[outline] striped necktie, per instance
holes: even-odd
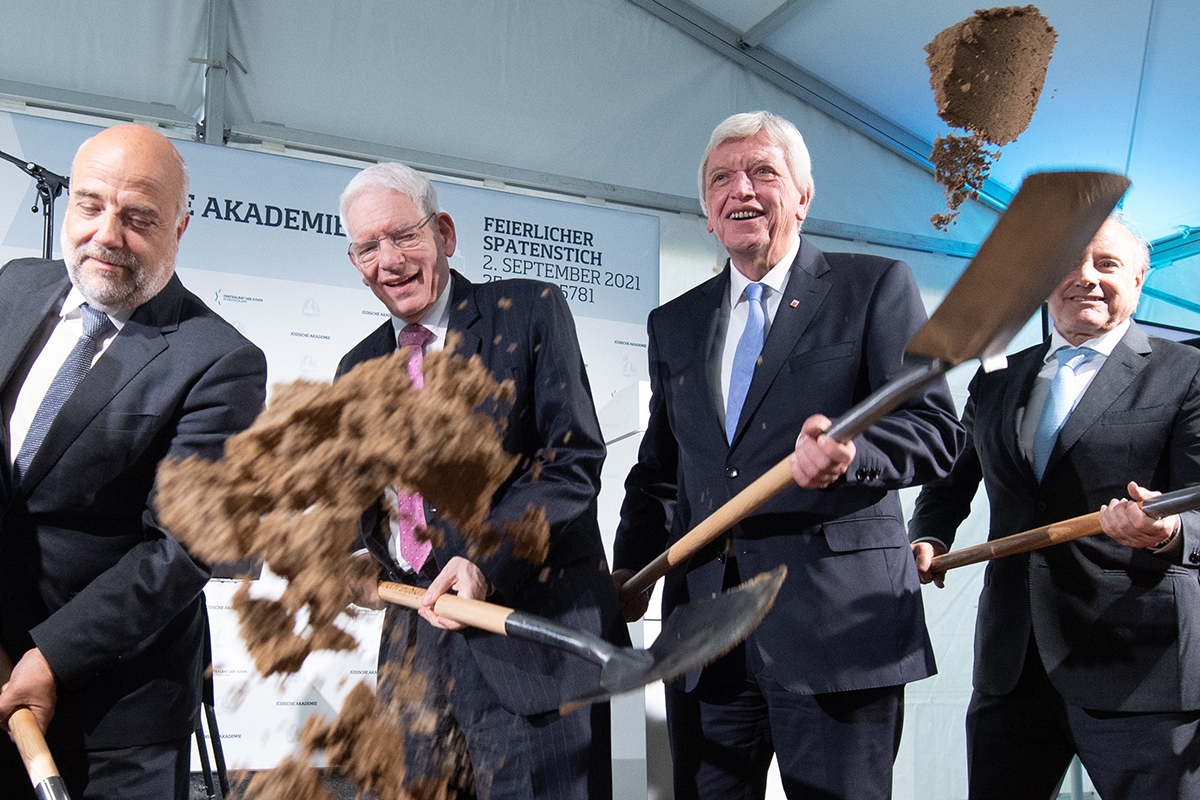
[[[100,342],[114,327],[108,315],[85,304],[80,307],[83,321],[83,333],[55,376],[35,414],[27,434],[14,462],[14,482],[19,483],[62,407],[90,369]]]

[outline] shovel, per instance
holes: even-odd
[[[646,650],[616,646],[592,634],[562,626],[544,618],[490,603],[443,594],[433,606],[437,614],[465,625],[566,650],[601,666],[599,687],[588,687],[579,697],[572,700],[571,706],[602,700],[640,687],[656,680],[667,680],[718,659],[748,636],[771,607],[786,575],[786,566],[782,565],[726,592],[677,607],[653,644]],[[425,589],[383,581],[378,590],[381,599],[415,609],[419,608]]]
[[[9,729],[24,763],[38,800],[71,800],[48,746],[33,714],[29,709],[22,707],[13,712],[9,720]],[[0,647],[0,686],[6,686],[12,669],[12,665],[6,652]]]
[[[934,557],[931,564],[931,571],[942,572],[951,569],[997,558],[1023,553],[1101,533],[1102,529],[1099,522],[1099,511],[1011,535]],[[1148,516],[1159,519],[1186,511],[1200,509],[1200,484],[1157,496],[1140,504],[1143,512]]]
[[[1006,346],[1060,281],[1079,264],[1086,248],[1130,183],[1119,174],[1099,172],[1059,172],[1030,174],[976,255],[929,320],[921,327],[906,348],[906,361],[915,364],[848,411],[829,428],[827,435],[842,443],[853,439],[918,390],[967,360],[979,358],[987,370],[1001,366]],[[622,602],[634,597],[793,483],[786,457],[673,544],[620,588]]]

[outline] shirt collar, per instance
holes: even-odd
[[[766,286],[773,292],[777,294],[782,294],[787,284],[791,268],[800,249],[800,237],[797,235],[788,251],[780,261],[774,265],[766,275],[758,282]],[[744,291],[751,281],[730,263],[731,280],[730,285],[730,294],[731,306],[736,305]]]
[[[73,284],[60,310],[60,319],[65,319],[70,315],[78,312],[80,307],[88,300]],[[115,329],[120,331],[132,315],[132,311],[119,313],[113,312],[107,314]]]
[[[453,292],[453,275],[449,275],[446,285],[439,297],[418,322],[435,334],[435,341],[444,340],[449,321],[450,300]],[[394,331],[397,336],[408,323],[398,317],[391,315]]]
[[[1131,319],[1127,318],[1111,330],[1098,337],[1085,341],[1081,346],[1089,348],[1106,357],[1110,356],[1117,345],[1127,332],[1131,324]],[[1052,330],[1049,348],[1044,359],[1044,364],[1055,358],[1054,353],[1060,348],[1073,346],[1056,329]]]

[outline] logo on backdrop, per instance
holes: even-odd
[[[236,295],[227,293],[219,289],[215,292],[214,299],[217,305],[222,307],[225,303],[238,304],[252,304],[265,302],[263,298],[243,295]]]

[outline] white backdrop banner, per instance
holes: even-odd
[[[356,169],[288,157],[180,141],[175,143],[189,166],[191,219],[181,244],[177,268],[185,285],[266,352],[270,384],[301,379],[329,381],[341,356],[389,315],[361,283],[345,252],[349,243],[337,215],[338,196]],[[459,245],[451,265],[476,283],[522,276],[558,284],[574,313],[596,405],[604,410],[606,441],[629,436],[627,410],[612,408],[639,393],[621,391],[646,379],[646,317],[659,300],[659,222],[656,216],[452,183],[435,182],[442,207],[455,219]],[[367,612],[345,623],[363,642],[356,652],[311,656],[300,673],[284,681],[257,676],[240,640],[229,602],[236,584],[214,580],[207,592],[212,628],[216,704],[226,755],[232,768],[267,769],[292,752],[299,726],[310,713],[334,714],[351,687],[364,679],[373,685],[381,612]],[[0,150],[66,176],[78,145],[98,129],[86,125],[0,111]],[[0,263],[42,253],[42,217],[29,213],[36,197],[36,185],[14,165],[0,161]],[[278,593],[280,580],[266,571],[254,593]],[[605,494],[620,493],[621,485],[610,482]],[[61,199],[56,212],[60,221],[67,207]]]

